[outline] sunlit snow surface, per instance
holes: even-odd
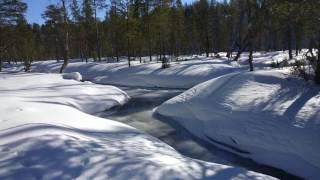
[[[124,104],[129,98],[123,91],[114,87],[63,79],[61,75],[55,74],[40,74],[26,73],[13,74],[1,73],[0,81],[0,179],[207,179],[271,179],[271,177],[248,171],[244,169],[199,161],[184,157],[167,145],[156,139],[129,126],[113,121],[99,118],[86,114],[101,111]]]
[[[242,73],[235,73],[227,75],[205,82],[166,102],[157,109],[158,113],[175,119],[195,135],[207,141],[220,146],[228,150],[253,159],[258,162],[282,169],[295,175],[309,179],[320,179],[320,87],[306,82],[300,79],[292,77],[287,70],[265,70],[261,71]]]
[[[161,62],[156,62],[156,57],[154,57],[154,61],[150,63],[148,57],[143,57],[142,65],[139,61],[131,61],[132,66],[128,68],[128,63],[126,62],[126,58],[121,58],[121,62],[112,61],[108,60],[100,62],[92,62],[92,60],[87,63],[76,60],[71,60],[65,71],[68,72],[80,72],[83,79],[97,83],[104,84],[112,84],[130,86],[153,87],[178,88],[190,88],[202,82],[227,74],[237,72],[245,72],[249,70],[247,58],[248,53],[244,53],[237,63],[225,57],[225,53],[220,53],[222,57],[218,58],[201,56],[185,56],[179,57],[179,61],[170,63],[171,67],[166,69],[161,69]],[[287,57],[287,53],[280,51],[278,52],[254,53],[254,65],[256,69],[270,69],[272,62],[280,62]],[[58,63],[54,60],[50,61],[38,62],[33,62],[31,69],[34,72],[49,72],[58,73],[63,62]],[[13,71],[22,70],[22,65],[15,66],[10,66],[6,70]]]

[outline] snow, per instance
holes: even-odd
[[[303,81],[290,76],[288,70],[264,70],[251,73],[234,73],[207,81],[166,102],[157,108],[156,112],[164,116],[170,117],[180,123],[191,132],[197,136],[205,140],[242,156],[251,158],[258,162],[282,169],[292,174],[308,179],[320,179],[320,172],[320,88],[314,85],[308,84]]]
[[[127,125],[110,120],[100,118],[87,114],[104,110],[126,103],[129,97],[122,91],[116,87],[98,85],[91,83],[72,80],[65,80],[60,74],[20,73],[11,74],[5,73],[0,73],[0,115],[0,179],[274,179],[271,177],[239,168],[195,160],[182,156],[169,146],[157,139]]]
[[[64,79],[71,79],[79,81],[83,80],[82,79],[82,75],[78,72],[74,72],[70,73],[65,73],[62,75]]]
[[[184,88],[189,88],[201,82],[229,73],[237,71],[244,70],[230,61],[214,60],[203,61],[198,59],[197,61],[176,63],[172,63],[170,68],[166,69],[161,69],[161,63],[156,63],[136,64],[129,68],[126,62],[114,63],[94,63],[96,62],[85,63],[76,61],[69,64],[65,72],[80,72],[84,80],[88,80],[100,84],[113,84],[131,86],[154,87]],[[55,61],[48,61],[46,62],[37,62],[33,64],[32,72],[52,72],[57,73],[61,65]]]
[[[237,62],[235,62],[225,57],[226,53],[220,53],[221,57],[220,58],[200,56],[183,56],[179,57],[180,61],[175,61],[170,63],[171,67],[166,69],[161,68],[161,62],[149,62],[148,57],[143,57],[143,63],[136,61],[131,62],[132,66],[128,67],[125,56],[120,62],[96,62],[90,61],[86,63],[79,60],[70,60],[65,71],[67,73],[71,73],[78,72],[82,75],[82,79],[96,83],[103,84],[109,84],[130,86],[177,88],[190,88],[198,84],[223,75],[238,72],[245,72],[249,70],[248,63],[248,53],[244,52]],[[277,51],[275,52],[256,52],[253,56],[255,69],[270,69],[273,62],[282,62],[288,55],[286,51]],[[58,63],[55,59],[50,61],[39,61],[33,62],[31,68],[32,72],[58,73],[63,62]],[[24,66],[18,65],[7,65],[6,63],[4,70],[13,72],[22,70]],[[76,78],[72,77],[72,79],[78,79]]]
[[[46,74],[34,73],[30,74],[18,73],[12,74],[2,74],[0,75],[2,99],[7,97],[21,99],[21,102],[38,102],[59,104],[71,106],[85,112],[89,113],[100,112],[111,108],[115,106],[120,106],[124,104],[128,101],[129,97],[125,92],[115,87],[111,86],[99,85],[88,82],[81,82],[73,80],[64,80],[60,74]],[[97,104],[97,100],[104,103]]]

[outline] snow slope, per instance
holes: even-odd
[[[179,122],[190,131],[199,137],[233,152],[252,159],[258,162],[282,169],[292,174],[308,179],[320,179],[320,88],[291,77],[287,75],[288,72],[284,70],[278,71],[258,71],[251,73],[236,73],[223,76],[203,83],[166,102],[155,111],[162,115],[171,117]]]
[[[9,97],[11,99],[13,97],[23,102],[29,102],[50,103],[66,105],[74,107],[84,112],[90,113],[99,112],[109,109],[115,106],[119,106],[124,104],[128,101],[129,97],[125,92],[115,87],[111,86],[99,85],[88,82],[80,82],[73,80],[67,80],[63,79],[67,74],[62,75],[58,74],[44,74],[36,73],[32,74],[16,73],[11,74],[0,74],[1,99]],[[104,103],[97,104],[97,101],[101,101]]]
[[[98,63],[92,62],[86,63],[74,61],[69,64],[65,72],[79,72],[83,77],[83,79],[102,84],[113,84],[131,86],[156,87],[183,88],[189,88],[201,82],[232,72],[243,70],[237,63],[232,63],[231,61],[217,60],[204,61],[198,60],[196,61],[180,63],[181,64],[173,63],[169,69],[161,69],[161,63],[152,63],[142,64],[134,63],[137,64],[129,68],[126,62],[112,63],[104,63],[106,62]],[[35,72],[58,72],[61,64],[54,61],[49,61],[45,62],[37,62],[33,64],[32,71]]]
[[[0,179],[273,179],[268,176],[248,171],[244,169],[199,161],[184,157],[167,145],[156,139],[124,124],[92,116],[83,112],[94,112],[103,110],[126,102],[128,98],[124,92],[114,87],[97,85],[90,83],[83,83],[73,80],[64,80],[60,74],[0,74],[0,128]]]
[[[221,53],[221,58],[198,56],[179,56],[180,62],[170,62],[171,67],[166,69],[161,68],[161,62],[149,62],[148,58],[144,57],[143,59],[146,63],[139,64],[139,61],[132,61],[132,66],[129,68],[125,58],[118,62],[93,62],[91,61],[87,63],[76,60],[70,60],[69,64],[66,69],[66,72],[80,72],[83,79],[97,83],[104,84],[113,84],[129,86],[156,87],[181,88],[190,88],[205,81],[227,74],[235,72],[243,72],[248,71],[248,53],[243,53],[237,62],[233,62],[232,60],[225,57],[225,53]],[[254,65],[256,69],[263,69],[270,68],[273,62],[280,62],[288,56],[287,52],[277,51],[275,52],[258,52],[254,53]],[[49,61],[41,61],[33,62],[31,68],[33,72],[45,72],[58,73],[62,64],[63,63],[58,63],[54,60]],[[6,64],[4,66],[6,71],[23,71],[23,65]]]

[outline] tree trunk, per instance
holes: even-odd
[[[310,38],[309,45],[308,49],[312,57],[314,57],[313,50],[313,40],[311,39]]]
[[[240,57],[242,53],[242,51],[243,50],[239,49],[234,59],[234,61],[238,61],[238,60]]]
[[[162,59],[162,47],[161,40],[158,42],[160,42],[159,45],[160,43],[159,48],[159,59],[161,63]],[[159,39],[162,39],[160,37],[159,35]]]
[[[29,58],[28,57],[24,59],[25,71],[25,72],[29,72],[31,67],[31,62]]]
[[[250,71],[254,71],[253,62],[253,52],[252,47],[250,44],[249,53],[249,61]]]
[[[2,72],[2,58],[0,56],[0,72]]]
[[[139,52],[139,59],[141,65],[142,62],[142,51],[140,47]]]
[[[117,47],[116,50],[116,58],[118,63],[120,61],[119,56],[119,52]]]
[[[245,48],[246,47],[242,47],[240,46],[236,55],[233,60],[234,61],[238,61],[238,60],[240,57]]]
[[[315,82],[318,84],[320,84],[320,37],[318,37],[318,55],[316,68],[315,73]]]
[[[85,62],[88,63],[88,56],[87,55],[83,55],[85,56]]]
[[[81,61],[84,62],[84,59],[83,54],[81,50],[82,49],[79,49],[79,53]]]
[[[205,50],[206,48],[205,52],[206,50],[206,57],[209,57],[210,51],[210,42],[208,32],[206,32],[206,38],[205,47],[206,45]],[[206,31],[208,31],[207,29]]]
[[[295,46],[296,44],[295,49],[295,55],[298,56],[299,54],[300,46],[300,42],[299,37],[297,34],[295,40],[296,38],[296,41]]]
[[[99,62],[101,62],[101,46],[99,36],[99,29],[97,19],[97,13],[96,0],[94,0],[94,16],[95,20],[96,36],[96,44],[98,59]]]
[[[127,56],[128,60],[128,66],[131,67],[131,60],[129,48],[128,49],[128,53],[127,51],[128,58]]]
[[[147,7],[146,6],[147,19],[146,21],[147,25],[147,35],[148,41],[147,39],[148,45],[149,61],[152,62],[152,50],[151,43],[150,24],[150,19],[149,8],[150,6],[149,1],[146,1],[147,5],[146,3]]]
[[[278,38],[277,33],[278,32],[274,31],[273,32],[272,38],[273,36],[272,40],[273,38],[273,43],[272,47],[274,51],[278,50],[278,43],[277,45],[278,41]]]
[[[320,65],[320,37],[319,35],[318,42],[318,61]],[[320,33],[320,32],[319,31],[319,33]]]
[[[228,58],[230,58],[230,52],[228,50],[226,56]]]
[[[63,52],[64,59],[63,64],[60,70],[60,73],[63,73],[64,69],[67,67],[68,63],[69,49],[69,44],[68,46],[69,40],[68,24],[67,19],[67,12],[65,4],[65,0],[61,0],[62,2],[63,11],[64,21],[64,34],[65,32],[64,37],[65,35],[64,39],[65,43],[64,41],[64,54]]]
[[[288,48],[289,58],[290,60],[293,59],[292,50],[292,31],[290,25],[288,25],[287,30],[287,39],[288,37],[287,41],[288,45],[287,43]]]
[[[59,53],[57,43],[58,45],[58,39],[56,36],[55,41],[55,52],[56,60],[59,64],[60,59],[59,58]]]
[[[63,73],[64,69],[66,68],[68,64],[68,60],[64,60],[63,63],[63,64],[60,70],[60,73]]]
[[[127,54],[128,58],[127,56],[128,60],[128,66],[131,67],[131,63],[130,50],[130,46],[129,31],[129,13],[127,10],[126,28],[127,36]]]
[[[251,40],[250,38],[254,38],[252,37],[251,37],[253,32],[251,32],[251,29],[249,33],[248,32],[243,41],[244,42],[238,43],[238,45],[237,45],[239,49],[238,50],[237,54],[234,59],[234,61],[238,61],[238,60],[240,57],[242,53],[247,47],[249,44]]]

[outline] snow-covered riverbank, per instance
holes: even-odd
[[[291,174],[306,178],[317,178],[320,165],[318,152],[319,126],[319,88],[315,85],[306,83],[290,74],[287,67],[283,70],[270,69],[272,61],[281,62],[286,56],[285,52],[275,52],[261,53],[254,53],[256,71],[252,73],[247,72],[248,68],[246,54],[240,58],[239,62],[233,62],[225,58],[185,57],[189,61],[172,62],[170,68],[162,69],[160,62],[140,63],[136,61],[132,62],[133,67],[128,67],[126,62],[91,62],[87,63],[74,60],[70,62],[66,71],[74,73],[63,75],[66,79],[84,79],[99,83],[121,84],[131,87],[164,87],[168,89],[175,88],[193,88],[165,103],[157,109],[157,113],[176,120],[193,134],[202,140],[242,156],[250,158],[260,163],[282,169]],[[38,103],[50,103],[70,106],[87,113],[100,112],[111,107],[123,105],[130,98],[121,90],[123,99],[119,101],[118,96],[119,89],[113,89],[118,93],[99,94],[100,90],[88,88],[82,91],[79,97],[71,93],[78,93],[78,88],[72,88],[65,92],[72,94],[65,100],[58,95],[49,97],[34,95],[30,98],[36,99]],[[34,62],[32,68],[33,72],[57,73],[61,65],[55,61],[45,61],[43,62]],[[139,113],[126,117],[119,117],[125,120],[136,123],[134,126],[147,126],[154,122],[142,123],[129,118],[144,118]],[[6,65],[5,70],[10,72],[21,71],[22,65]],[[55,91],[55,87],[50,87],[48,91]],[[153,111],[148,111],[148,115],[152,116]],[[17,103],[25,103],[18,98]],[[47,74],[52,77],[61,75]],[[115,87],[105,86],[111,89]]]
[[[185,90],[179,89],[149,88],[143,88],[124,86],[116,86],[125,91],[130,97],[129,102],[123,106],[99,113],[95,113],[94,115],[105,118],[114,120],[132,126],[149,134],[163,141],[185,156],[204,161],[211,162],[233,166],[242,167],[257,172],[270,175],[282,179],[288,179],[293,180],[298,178],[281,170],[257,163],[247,158],[242,157],[215,145],[210,142],[202,140],[191,133],[176,121],[170,118],[161,116],[154,113],[155,108],[162,104],[164,102],[176,96]]]
[[[0,95],[2,103],[0,105],[0,167],[0,179],[132,179],[232,179],[273,179],[269,176],[252,172],[245,169],[200,161],[185,157],[178,153],[174,149],[160,141],[136,129],[121,123],[92,116],[83,112],[94,112],[125,103],[128,97],[124,92],[115,87],[98,85],[90,83],[84,83],[72,80],[64,80],[61,75],[49,74],[10,74],[0,73]]]
[[[320,157],[319,153],[320,149],[320,88],[293,77],[285,70],[272,70],[270,71],[259,71],[251,73],[236,73],[220,77],[201,84],[166,102],[157,109],[157,113],[173,118],[180,123],[191,132],[202,139],[217,145],[242,156],[251,158],[258,162],[283,169],[288,172],[307,179],[320,179]]]
[[[247,55],[245,52],[244,54],[237,63],[224,57],[218,58],[211,57],[207,58],[203,56],[186,56],[180,59],[184,59],[188,61],[170,62],[171,67],[166,69],[161,69],[161,62],[149,62],[140,64],[140,61],[132,61],[132,66],[128,67],[127,61],[115,62],[93,62],[91,61],[87,63],[76,60],[71,60],[65,72],[80,72],[84,79],[93,82],[101,84],[110,84],[130,86],[153,87],[176,88],[190,88],[205,81],[227,74],[235,72],[245,72],[249,70],[247,59]],[[268,69],[271,67],[271,63],[277,61],[281,62],[287,55],[285,52],[270,52],[262,53],[258,52],[254,54],[255,61],[254,61],[256,69]],[[63,62],[58,63],[54,60],[50,61],[36,61],[32,63],[31,72],[58,73]],[[21,71],[23,67],[20,65],[9,65],[6,71]]]

